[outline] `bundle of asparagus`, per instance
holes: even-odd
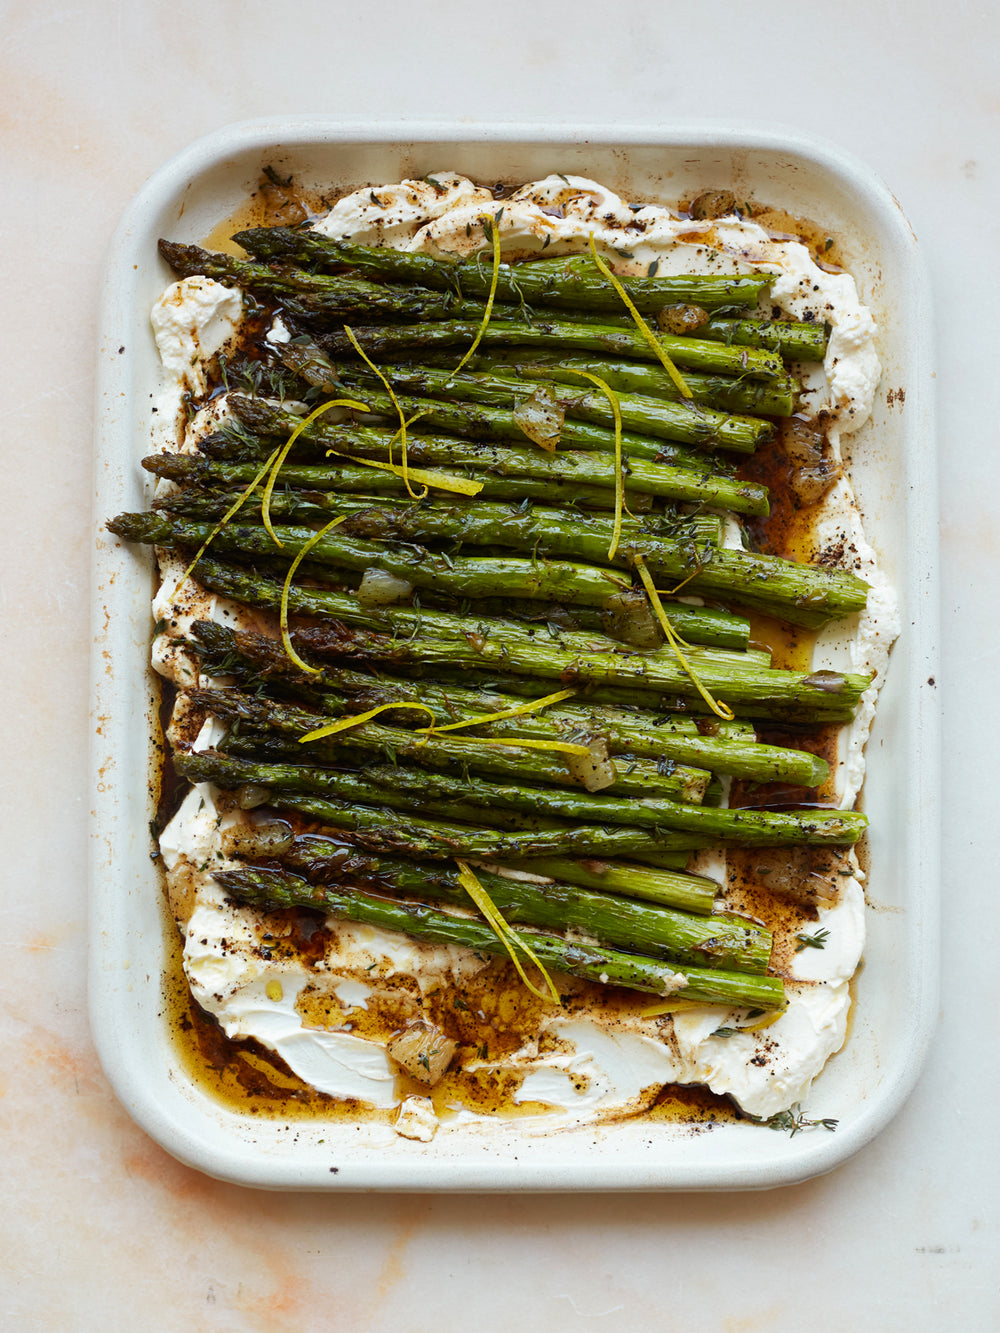
[[[543,970],[683,1000],[769,1011],[783,1007],[782,978],[768,972],[772,937],[759,923],[716,909],[717,883],[685,869],[690,854],[717,847],[851,846],[865,829],[864,816],[814,800],[830,771],[808,747],[810,730],[850,721],[868,677],[778,669],[751,638],[747,612],[812,629],[864,607],[868,586],[844,570],[806,565],[722,543],[726,523],[768,513],[767,488],[737,476],[738,460],[767,443],[796,406],[795,362],[823,359],[823,326],[758,318],[767,276],[611,279],[590,257],[490,266],[332,241],[308,231],[271,227],[237,234],[248,260],[163,241],[160,251],[179,276],[203,275],[242,289],[255,307],[239,356],[220,359],[207,397],[228,389],[226,423],[190,447],[143,460],[161,483],[153,511],[111,519],[111,532],[179,556],[185,576],[247,611],[236,629],[200,619],[183,631],[184,648],[200,663],[200,687],[184,690],[183,707],[226,725],[215,749],[175,753],[177,773],[281,814],[289,836],[241,843],[239,861],[214,876],[235,900],[270,908],[299,906],[487,954],[527,955]],[[729,779],[804,789],[808,803],[779,810],[724,808]],[[762,722],[801,731],[802,750],[760,742]]]

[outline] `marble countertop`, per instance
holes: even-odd
[[[0,1103],[7,1203],[0,1226],[0,1324],[9,1329],[345,1330],[545,1329],[656,1330],[696,1326],[721,1333],[851,1328],[876,1331],[997,1327],[998,1078],[991,1019],[998,931],[987,839],[997,704],[1000,470],[994,437],[1000,410],[988,311],[998,285],[982,257],[998,251],[1000,207],[1000,12],[960,2],[945,16],[927,0],[794,8],[774,0],[707,7],[651,5],[617,18],[595,0],[478,9],[447,0],[418,8],[389,0],[375,11],[315,0],[280,8],[254,0],[214,5],[8,2],[0,38],[2,254],[8,303],[0,331],[8,406],[4,429],[3,618],[4,912],[10,947],[2,988]],[[110,1089],[93,1052],[85,1002],[90,508],[96,315],[106,245],[126,203],[157,164],[205,131],[256,115],[307,112],[380,119],[656,123],[713,118],[788,126],[833,141],[867,162],[894,190],[922,243],[936,302],[941,473],[944,899],[942,1014],[925,1075],[903,1110],[875,1142],[829,1176],[765,1194],[447,1197],[270,1195],[216,1182],[178,1164],[137,1129]]]

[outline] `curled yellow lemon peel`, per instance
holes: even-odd
[[[293,431],[273,462],[270,467],[261,505],[262,522],[270,537],[279,548],[284,545],[276,536],[270,519],[270,505],[272,493],[282,466],[295,442],[308,427],[322,414],[334,407],[346,407],[364,412],[370,411],[366,404],[350,399],[334,399],[321,404],[305,417]]]
[[[457,730],[530,714],[571,697],[576,693],[574,689],[565,689],[552,694],[492,713],[456,722],[420,729],[430,732],[441,732]]]
[[[490,714],[477,716],[456,722],[419,729],[427,741],[434,735],[487,724],[530,714],[574,695],[574,690],[568,689]],[[576,743],[545,739],[464,737],[470,743],[488,746],[507,746],[584,756],[590,753],[589,747]]]
[[[623,510],[628,512],[624,496],[624,487],[621,408],[617,395],[608,383],[598,376],[587,371],[572,368],[571,373],[578,375],[594,383],[608,399],[612,409],[614,425],[615,465],[615,509],[613,531],[607,557],[609,561],[613,560],[617,552],[621,534]]]
[[[675,385],[683,398],[692,398],[692,391],[628,295],[623,285],[597,252],[593,232],[589,237],[589,247],[594,264],[605,278],[609,280],[630,313],[641,335],[653,351]]]
[[[682,667],[711,711],[720,718],[727,721],[733,721],[735,714],[724,702],[716,700],[702,682],[682,651],[682,642],[667,617],[642,554],[634,554],[633,560],[651,605],[670,646]]]
[[[328,523],[310,537],[297,554],[290,565],[283,584],[279,613],[279,624],[282,643],[288,657],[302,670],[311,674],[320,674],[320,669],[305,662],[297,653],[292,645],[288,629],[288,603],[291,584],[298,567],[309,552],[322,538],[325,534],[345,521],[346,516],[339,516]]]
[[[492,277],[485,310],[480,326],[471,345],[455,368],[453,374],[457,374],[467,363],[475,353],[489,324],[498,286],[501,257],[499,230],[499,219],[503,211],[501,208],[493,219],[484,214],[480,219],[485,233],[489,228],[489,234],[492,245]]]
[[[574,743],[544,740],[516,738],[490,738],[468,737],[463,739],[472,744],[487,746],[498,746],[515,747],[583,756],[590,754],[589,747]],[[430,734],[425,739],[430,740]]]
[[[388,380],[384,374],[367,355],[361,346],[353,330],[345,325],[343,330],[357,353],[381,381],[398,415],[400,424],[398,431],[389,442],[389,463],[392,464],[392,444],[396,437],[400,437],[402,465],[399,473],[411,498],[416,499],[424,499],[429,491],[425,483],[423,493],[419,496],[410,485],[407,455],[407,421],[399,402]]]
[[[408,420],[401,419],[401,425],[390,440],[388,448],[389,456],[389,462],[392,463],[392,449],[395,441],[398,437],[401,442],[401,475],[407,490],[411,497],[422,499],[426,497],[429,489],[428,483],[424,482],[424,494],[418,497],[414,495],[409,483],[409,477],[416,475],[415,471],[409,468],[407,443],[408,439],[406,432],[416,422],[428,414],[427,410],[415,412]]]
[[[307,733],[298,738],[300,743],[321,739],[367,723],[384,712],[403,709],[420,710],[434,718],[434,713],[428,706],[420,703],[399,701],[382,704],[363,713],[346,716]]]
[[[671,589],[667,590],[662,590],[667,596],[674,596],[682,590],[691,580],[697,576],[699,569],[696,568],[694,571]]]
[[[531,704],[490,715],[477,717],[462,722],[436,726],[434,711],[426,704],[406,701],[388,702],[362,713],[343,717],[300,736],[298,742],[303,743],[326,738],[365,724],[386,712],[405,709],[420,711],[431,717],[433,723],[427,727],[418,728],[414,734],[421,736],[423,745],[439,733],[463,727],[471,727],[533,711],[547,703],[565,698],[574,692],[567,690],[543,700],[532,701]],[[570,742],[516,738],[495,738],[463,737],[468,743],[486,746],[508,746],[581,755],[589,753],[588,747]]]
[[[560,996],[550,975],[533,950],[506,921],[466,861],[458,860],[459,882],[469,895],[505,948],[527,989],[541,1001],[561,1004]],[[520,951],[539,969],[548,991],[540,990],[528,977],[519,956]]]
[[[452,493],[470,496],[476,496],[483,488],[483,484],[450,474],[429,470],[410,468],[407,476],[429,487]],[[325,455],[347,459],[354,464],[388,472],[403,478],[403,469],[398,465],[377,460],[365,459],[337,450],[328,448]]]
[[[199,549],[176,585],[174,591],[175,596],[187,580],[212,541],[242,507],[251,496],[279,455],[280,450],[276,448],[267,459],[253,479],[234,503],[217,523]]]

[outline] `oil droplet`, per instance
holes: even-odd
[[[280,1002],[283,998],[283,989],[280,982],[276,980],[271,980],[266,984],[265,991],[267,998],[273,1002]]]

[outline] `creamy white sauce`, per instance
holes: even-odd
[[[820,271],[802,244],[771,239],[759,226],[735,218],[693,223],[655,205],[633,211],[613,193],[583,178],[551,176],[502,200],[453,173],[362,190],[341,200],[315,230],[343,239],[439,254],[469,254],[485,248],[484,215],[498,226],[505,259],[580,252],[590,235],[621,272],[643,273],[655,258],[660,273],[770,271],[777,275],[768,301],[792,318],[824,319],[833,329],[823,375],[814,376],[805,407],[833,422],[832,439],[858,428],[869,415],[879,372],[871,314],[860,304],[852,277]],[[555,1049],[540,1056],[537,1038],[502,1062],[524,1073],[518,1098],[544,1109],[517,1122],[527,1133],[639,1111],[666,1083],[698,1083],[731,1095],[750,1114],[767,1117],[804,1099],[815,1076],[845,1039],[850,983],[864,946],[864,898],[854,852],[844,859],[855,875],[840,878],[810,931],[827,930],[826,946],[795,952],[786,1012],[764,1029],[712,1035],[748,1023],[745,1015],[706,1005],[655,1019],[621,1015],[548,1013],[538,1035],[556,1037]],[[332,945],[315,969],[266,957],[267,917],[251,909],[233,909],[215,884],[211,870],[226,866],[221,835],[226,822],[208,785],[193,790],[162,837],[167,872],[196,884],[193,910],[178,915],[185,938],[184,964],[194,996],[232,1038],[253,1037],[278,1053],[296,1074],[321,1091],[383,1107],[400,1104],[397,1131],[427,1141],[437,1128],[430,1099],[397,1096],[392,1064],[383,1046],[342,1031],[306,1025],[296,1005],[308,985],[334,994],[347,1019],[375,994],[402,988],[415,976],[424,992],[474,974],[483,964],[467,951],[418,943],[397,935],[330,919]],[[819,634],[813,667],[877,673],[854,723],[844,731],[835,782],[839,804],[852,805],[864,778],[864,746],[898,620],[894,596],[865,540],[850,485],[842,479],[824,500],[816,533],[818,554],[835,549],[873,588],[866,611]],[[202,364],[225,344],[240,319],[239,295],[205,278],[174,284],[153,312],[168,396],[204,387]],[[193,618],[237,619],[242,613],[187,581],[176,604],[180,562],[166,557],[154,614],[167,625],[154,644],[154,666],[183,685],[190,683],[197,668],[173,642]],[[184,434],[189,449],[213,422],[195,420]],[[210,721],[195,745],[206,746],[216,737]],[[289,336],[277,320],[268,337],[278,343]],[[458,1126],[474,1116],[464,1109],[448,1122]]]

